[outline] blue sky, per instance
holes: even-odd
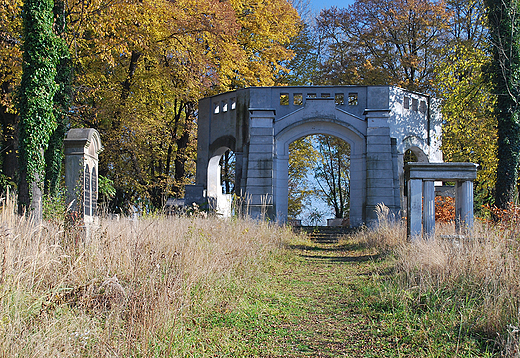
[[[354,2],[353,0],[311,0],[311,5],[316,12],[320,12],[319,11],[324,8],[329,8],[333,6],[340,8],[346,7]]]

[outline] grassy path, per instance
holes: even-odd
[[[289,270],[277,276],[277,282],[281,291],[295,303],[287,307],[291,323],[285,322],[288,332],[285,344],[287,349],[282,356],[295,357],[339,357],[343,356],[354,357],[383,357],[386,350],[395,351],[394,343],[378,337],[374,325],[364,311],[365,303],[360,292],[364,290],[372,276],[388,270],[389,266],[388,262],[381,261],[373,251],[365,250],[355,245],[325,245],[314,244],[308,245],[291,246],[294,254]]]
[[[217,356],[238,357],[493,357],[493,342],[472,332],[463,331],[458,324],[458,311],[447,312],[437,309],[435,303],[424,304],[421,297],[392,292],[392,286],[388,283],[393,275],[394,259],[387,257],[379,257],[376,251],[354,243],[344,242],[334,245],[322,245],[309,242],[289,245],[282,255],[271,260],[267,268],[254,287],[241,288],[230,294],[242,297],[239,305],[223,310],[217,309],[205,318],[204,329],[195,329],[194,334],[205,339],[205,348],[190,356],[211,357]]]

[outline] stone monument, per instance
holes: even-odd
[[[76,213],[82,220],[87,230],[87,237],[89,232],[90,224],[97,224],[98,177],[98,155],[103,149],[101,143],[99,134],[95,129],[87,128],[82,128],[78,129],[70,129],[64,141],[65,161],[65,178],[67,194],[66,199],[68,205],[70,205],[70,211]]]

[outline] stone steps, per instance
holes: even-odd
[[[299,227],[294,227],[294,232],[303,232],[307,233],[312,241],[317,243],[324,244],[333,244],[338,243],[339,238],[347,234],[351,233],[355,231],[355,229],[344,227],[320,226],[301,226]]]

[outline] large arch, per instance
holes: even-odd
[[[363,208],[365,203],[366,181],[365,171],[366,171],[364,155],[366,146],[364,136],[351,125],[347,122],[338,121],[327,118],[314,117],[296,122],[281,130],[275,137],[274,170],[274,199],[276,216],[278,221],[283,222],[287,220],[288,200],[288,174],[289,144],[298,139],[311,135],[321,134],[334,136],[348,143],[351,147],[351,182],[350,187],[351,197],[350,218],[352,225],[360,225],[364,220]]]

